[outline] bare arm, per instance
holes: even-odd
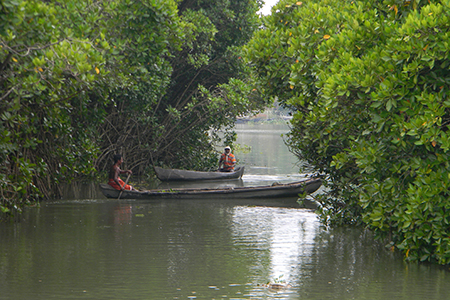
[[[120,174],[122,170],[118,167],[113,167],[114,169],[114,175],[113,179],[116,183],[117,185],[121,187],[121,190],[123,190],[123,188],[120,184],[118,178],[119,178],[119,174]]]

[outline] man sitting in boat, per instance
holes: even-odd
[[[224,172],[230,172],[234,171],[234,168],[236,164],[236,160],[235,156],[231,153],[231,148],[228,146],[226,146],[224,150],[225,151],[221,156],[219,160],[219,171]]]
[[[120,169],[120,165],[123,163],[123,159],[120,153],[113,156],[114,163],[115,164],[111,167],[109,175],[109,180],[108,184],[117,190],[135,190],[132,186],[127,184],[122,180],[120,179],[119,174],[132,174],[132,171],[130,170],[125,171]]]

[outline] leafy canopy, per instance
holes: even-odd
[[[290,137],[291,149],[327,178],[329,193],[321,198],[321,219],[327,224],[363,224],[375,231],[379,237],[388,238],[390,246],[400,250],[408,260],[435,261],[443,265],[450,263],[450,239],[448,235],[450,216],[448,199],[450,195],[449,141],[450,101],[449,97],[450,67],[449,39],[450,35],[450,1],[313,1],[281,1],[264,20],[264,29],[256,34],[246,48],[246,59],[253,67],[260,87],[271,97],[279,97],[283,104],[295,110]]]
[[[242,60],[241,49],[261,23],[256,13],[262,1],[232,0],[225,1],[199,0],[122,0],[100,1],[83,0],[43,1],[3,0],[0,8],[0,84],[2,88],[0,103],[0,211],[9,214],[42,197],[47,198],[60,196],[59,184],[82,178],[92,178],[101,174],[110,167],[112,154],[121,153],[135,174],[151,174],[151,165],[172,165],[193,169],[209,168],[217,163],[216,145],[222,142],[216,130],[224,127],[228,130],[224,139],[228,143],[234,141],[232,126],[236,116],[260,109],[265,103],[249,83],[249,72]]]

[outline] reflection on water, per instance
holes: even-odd
[[[43,204],[41,208],[27,209],[22,223],[0,225],[0,299],[241,299],[424,299],[445,299],[450,292],[448,271],[435,266],[409,264],[374,241],[370,233],[357,229],[343,229],[324,231],[313,212],[309,210],[285,207],[258,206],[216,201],[188,200],[150,201],[85,200],[80,201],[56,201]],[[269,282],[289,283],[291,287],[279,290],[269,289],[263,285]]]
[[[237,143],[243,146],[249,146],[251,150],[247,153],[239,152],[235,153],[239,163],[245,165],[246,169],[244,176],[244,180],[254,180],[258,178],[248,178],[247,175],[258,175],[259,179],[272,176],[286,175],[293,178],[286,179],[295,179],[295,177],[300,175],[299,170],[302,165],[293,154],[289,152],[288,148],[285,144],[283,135],[289,132],[289,126],[285,124],[272,125],[274,124],[251,125],[247,124],[236,124]]]
[[[407,264],[395,253],[391,252],[375,241],[370,233],[361,229],[347,228],[326,231],[320,225],[313,211],[277,200],[261,203],[256,199],[246,201],[184,200],[141,201],[105,199],[94,184],[76,185],[71,195],[68,191],[64,199],[44,202],[38,207],[26,209],[21,222],[0,224],[0,299],[33,299],[37,300],[66,299],[201,299],[373,299],[447,299],[450,292],[448,268],[425,264]],[[252,154],[237,154],[248,170],[242,181],[246,184],[260,185],[272,181],[291,181],[306,176],[298,173],[288,150],[275,144],[284,130],[274,128],[271,142],[266,140],[262,145],[250,140],[254,134],[264,141],[270,130],[262,127],[263,133],[257,130],[243,139],[252,145]],[[264,286],[269,282],[289,283],[290,287],[283,289],[271,289]],[[242,132],[256,129],[241,128]],[[237,182],[224,184],[241,184]]]
[[[294,209],[258,207],[249,208],[241,207],[237,207],[234,211],[233,218],[234,224],[233,228],[235,244],[240,245],[245,245],[247,249],[268,249],[267,263],[264,267],[266,281],[261,281],[261,278],[255,278],[254,281],[263,283],[272,282],[287,284],[295,286],[297,279],[301,276],[299,267],[310,263],[312,253],[314,246],[314,237],[319,229],[319,225],[314,214],[309,211]],[[255,266],[249,266],[251,270],[261,268],[260,264],[263,258],[254,260]],[[292,294],[295,289],[288,289]],[[254,244],[256,240],[258,244]],[[254,216],[249,218],[249,215]]]

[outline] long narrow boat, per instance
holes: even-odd
[[[274,183],[273,185],[249,187],[219,188],[198,189],[192,188],[166,189],[160,189],[144,191],[124,191],[119,199],[207,199],[205,198],[222,199],[269,198],[294,197],[304,193],[310,194],[316,191],[321,185],[321,179],[317,178],[313,178],[302,181],[284,184]],[[107,184],[99,184],[104,195],[108,198],[119,198],[120,191],[113,188]]]
[[[205,180],[216,180],[233,179],[237,179],[241,178],[244,172],[244,166],[236,168],[234,172],[220,172],[216,171],[212,172],[198,171],[187,170],[175,169],[166,169],[158,167],[154,167],[157,177],[162,181],[182,181]]]

